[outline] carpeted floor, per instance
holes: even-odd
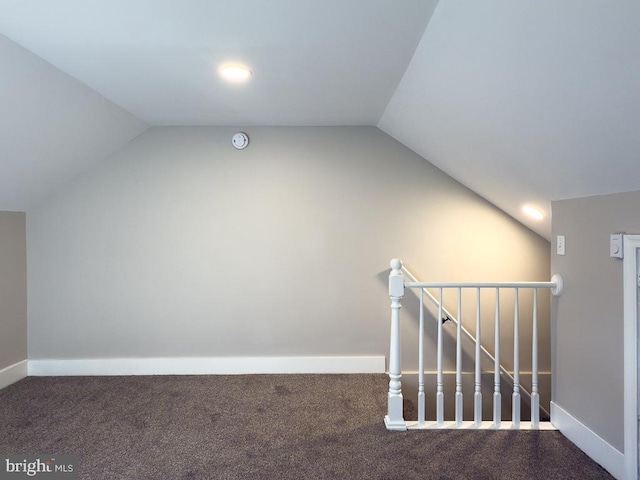
[[[29,377],[0,391],[0,454],[78,455],[80,478],[92,480],[159,479],[168,480],[191,479],[517,479],[607,479],[612,477],[558,432],[468,431],[434,431],[388,432],[383,425],[386,403],[387,378],[382,375],[254,375],[248,376]]]

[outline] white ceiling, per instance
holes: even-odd
[[[317,0],[246,0],[224,1],[196,0],[0,0],[0,32],[152,125],[376,125],[408,64],[436,5],[436,0]],[[251,83],[242,86],[225,84],[217,75],[218,65],[228,62],[246,64],[254,73]]]
[[[147,125],[86,86],[0,35],[0,210],[11,211],[25,211],[33,203],[44,197],[52,190],[118,150],[133,138],[146,129]]]
[[[151,125],[376,125],[543,236],[550,238],[550,219],[536,224],[524,217],[519,207],[529,201],[549,213],[551,200],[640,189],[640,7],[640,3],[623,0],[540,0],[532,3],[507,0],[307,0],[179,0],[0,0],[0,34],[0,82],[0,126],[0,209],[25,209],[30,199],[89,163],[99,161]],[[245,62],[255,73],[248,85],[229,86],[218,79],[215,68],[223,62]]]
[[[546,238],[550,238],[550,201],[555,200],[635,190],[640,190],[640,2],[587,0],[540,0],[533,2],[499,0],[467,1],[441,0],[401,82],[378,126],[431,162]],[[549,218],[539,223],[528,219],[520,210],[524,203],[533,203],[546,212]]]

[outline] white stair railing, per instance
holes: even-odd
[[[500,321],[499,302],[500,288],[496,288],[495,339],[495,356],[490,353],[483,345],[476,343],[474,335],[458,320],[461,316],[461,288],[458,288],[458,312],[457,317],[443,306],[441,318],[445,321],[452,321],[456,326],[456,364],[461,366],[462,345],[461,338],[463,333],[468,340],[472,341],[485,357],[495,366],[494,375],[494,418],[500,418],[501,412],[500,379],[505,379],[513,389],[514,383],[514,377],[500,362]],[[535,376],[536,391],[531,393],[520,385],[520,392],[529,399],[530,404],[535,401],[539,406],[539,396],[537,390],[538,371],[537,367],[538,363],[537,308],[537,289],[533,289],[535,311],[533,315],[533,335],[532,342],[537,348],[533,348],[532,369],[535,364],[535,374],[531,373],[533,378]],[[456,372],[456,422],[459,426],[462,421],[462,377],[461,372]],[[419,283],[419,279],[403,264],[400,272],[412,282]],[[425,288],[421,288],[421,295],[425,295],[437,308],[440,302]],[[541,405],[536,411],[535,421],[539,422],[541,410],[548,419],[551,413]]]
[[[389,278],[389,293],[391,300],[391,336],[389,366],[388,412],[385,418],[385,426],[391,430],[403,430],[415,428],[526,428],[541,429],[538,385],[538,315],[537,302],[539,289],[549,289],[554,296],[561,295],[563,287],[562,277],[555,274],[549,282],[455,283],[430,283],[418,282],[413,275],[404,268],[400,260],[394,259],[391,263],[391,272]],[[420,289],[420,311],[418,355],[418,422],[405,422],[403,415],[402,376],[400,356],[400,310],[405,288]],[[437,305],[438,309],[436,396],[436,422],[427,422],[425,410],[424,371],[424,298],[425,294]],[[532,336],[532,393],[527,392],[520,386],[519,322],[519,292],[523,289],[533,289]],[[443,357],[443,318],[452,320],[456,325],[456,368],[455,423],[444,423]],[[500,289],[513,289],[515,293],[514,320],[514,372],[513,377],[500,363]],[[462,333],[475,342],[474,403],[474,422],[463,422],[462,361]],[[496,294],[495,315],[495,356],[481,345],[481,324],[480,303],[481,289],[495,289]],[[484,422],[482,418],[481,361],[482,353],[490,358],[494,366],[493,422]],[[474,336],[461,324],[462,289],[476,289],[476,331]],[[501,394],[500,387],[501,373],[512,382],[512,422],[501,422]],[[443,293],[445,289],[457,289],[458,307],[457,318],[443,307]],[[531,398],[531,421],[525,425],[520,420],[520,393],[524,393]],[[438,291],[437,299],[426,289],[434,289]],[[406,282],[403,272],[413,281]]]

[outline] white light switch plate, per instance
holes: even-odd
[[[565,255],[565,236],[563,235],[557,235],[556,240],[556,251],[557,255]]]
[[[623,234],[611,234],[610,241],[610,257],[615,258],[623,258]]]

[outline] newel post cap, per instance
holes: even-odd
[[[390,264],[391,270],[392,268],[392,273],[399,273],[402,268],[402,263],[400,259],[395,258],[391,260]]]
[[[402,262],[398,259],[393,259],[390,263],[392,270],[389,276],[389,293],[390,297],[398,299],[404,295],[404,278],[400,270],[402,267]]]

